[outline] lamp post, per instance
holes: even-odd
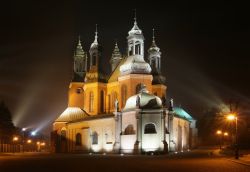
[[[15,143],[16,142],[18,141],[18,137],[14,136],[16,137],[13,137],[13,153],[15,153],[15,148],[16,150]]]
[[[238,139],[238,118],[236,114],[235,113],[231,113],[227,115],[227,119],[230,121],[235,121],[235,159],[239,159],[239,154]]]
[[[24,139],[26,128],[22,128],[22,150],[24,153]]]
[[[27,142],[28,145],[26,146],[28,146],[26,151],[28,151],[29,152],[31,148],[30,149],[32,141],[31,139],[28,139]]]
[[[216,134],[218,135],[219,139],[219,144],[221,150],[221,139],[222,131],[221,130],[217,130]]]

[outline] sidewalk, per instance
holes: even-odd
[[[230,161],[241,164],[245,165],[250,166],[250,154],[248,154],[246,155],[240,156],[238,160],[237,160],[234,158],[229,158]]]

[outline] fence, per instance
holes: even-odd
[[[0,144],[0,153],[8,153],[21,152],[22,150],[22,145],[12,144]]]

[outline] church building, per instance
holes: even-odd
[[[160,49],[156,44],[155,38],[153,33],[152,45],[148,49],[147,53],[145,53],[143,31],[139,28],[135,17],[134,24],[127,37],[127,55],[122,55],[116,42],[110,61],[111,72],[109,76],[105,75],[103,71],[103,67],[100,61],[103,58],[102,53],[102,47],[99,43],[97,29],[94,40],[90,47],[89,52],[84,51],[82,47],[80,37],[74,56],[74,72],[69,86],[68,97],[68,107],[58,117],[54,122],[51,140],[53,152],[117,153],[123,153],[138,154],[150,152],[161,153],[166,153],[170,151],[185,151],[195,146],[197,134],[196,121],[185,111],[181,108],[173,106],[173,99],[167,104],[166,100],[167,86],[165,82],[165,78],[161,72],[161,54]]]

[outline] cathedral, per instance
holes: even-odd
[[[122,55],[116,43],[110,59],[111,72],[108,76],[104,74],[100,59],[103,58],[102,53],[102,47],[99,43],[98,38],[98,33],[96,28],[94,40],[90,47],[89,52],[84,51],[82,47],[80,37],[74,55],[74,66],[72,80],[69,85],[68,96],[68,107],[58,117],[53,124],[53,129],[51,137],[52,152],[74,152],[97,153],[126,153],[130,154],[157,153],[164,153],[188,150],[196,146],[197,139],[196,120],[191,117],[185,110],[179,107],[174,107],[172,99],[168,104],[166,100],[167,86],[165,82],[165,78],[161,72],[161,54],[160,49],[156,44],[153,30],[152,43],[145,54],[143,32],[139,27],[135,18],[133,28],[128,32],[127,41],[127,55]]]

